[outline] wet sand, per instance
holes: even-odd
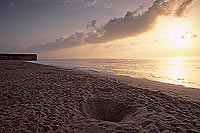
[[[75,70],[65,69],[19,61],[0,61],[0,132],[85,132],[90,132],[88,133],[100,132],[104,133],[116,132],[120,133],[129,132],[141,133],[150,132],[154,133],[159,132],[188,132],[200,132],[200,101],[198,97],[199,90],[184,87],[146,80],[130,78],[125,78],[118,76],[112,76],[89,72]]]

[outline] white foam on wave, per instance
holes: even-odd
[[[74,67],[74,69],[82,70],[87,71],[96,72],[100,72],[100,70],[92,68],[79,67]]]

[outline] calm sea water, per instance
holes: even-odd
[[[91,71],[98,71],[110,73],[118,75],[131,76],[131,77],[142,78],[169,83],[181,85],[189,87],[198,88],[200,88],[200,58],[187,58],[178,57],[174,58],[165,58],[143,59],[44,59],[38,60],[38,63],[49,65],[59,66],[60,67],[73,68]]]

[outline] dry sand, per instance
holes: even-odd
[[[200,101],[198,95],[200,94],[199,90],[157,82],[146,80],[130,78],[123,78],[119,76],[112,76],[75,70],[65,69],[19,61],[0,61],[0,132],[85,132],[91,133],[100,132],[106,133],[113,132],[128,132],[126,133],[133,132],[137,133],[144,132],[150,132],[154,133],[159,132],[186,132],[191,133],[200,132]]]

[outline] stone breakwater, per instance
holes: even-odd
[[[0,61],[0,132],[4,133],[5,132],[56,132],[58,133],[63,132],[76,133],[80,132],[87,133],[113,133],[157,133],[161,132],[166,133],[176,132],[185,133],[200,133],[200,103],[170,96],[165,94],[160,91],[152,91],[144,88],[134,87],[114,79],[68,69],[65,69],[19,61]]]
[[[0,60],[21,60],[36,61],[37,59],[37,54],[10,54],[0,53]]]

